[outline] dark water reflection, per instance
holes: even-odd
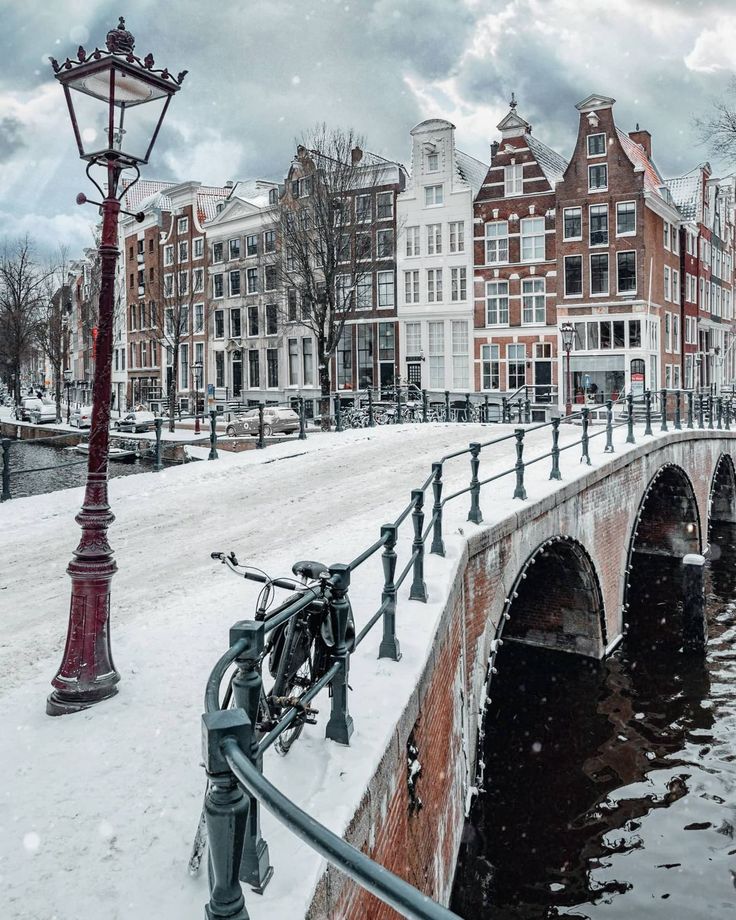
[[[486,790],[476,802],[467,823],[455,880],[452,908],[464,918],[555,918],[715,918],[736,916],[736,685],[736,529],[722,526],[712,535],[713,557],[708,567],[709,644],[706,658],[686,657],[678,646],[661,642],[663,632],[677,628],[678,612],[672,591],[679,586],[679,572],[638,562],[632,587],[631,627],[624,644],[607,662],[597,663],[507,643],[499,657],[485,737]]]

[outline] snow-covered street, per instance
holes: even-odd
[[[240,561],[284,576],[299,557],[346,563],[378,537],[381,523],[394,520],[429,472],[431,462],[476,440],[483,442],[513,430],[505,426],[406,425],[323,435],[236,454],[221,453],[218,462],[203,462],[115,480],[109,491],[116,520],[109,533],[118,567],[112,586],[112,647],[121,679],[119,696],[84,713],[51,720],[43,708],[65,641],[70,585],[65,569],[80,534],[73,517],[82,502],[81,488],[13,501],[0,506],[0,739],[0,767],[7,783],[0,804],[0,874],[7,894],[4,915],[15,920],[77,920],[84,915],[112,920],[155,916],[162,920],[200,920],[207,895],[206,879],[189,879],[186,865],[205,786],[200,761],[200,717],[206,676],[227,645],[228,628],[234,621],[252,616],[258,586],[241,582],[209,558],[212,550],[235,550]],[[427,605],[407,601],[408,581],[400,595],[396,624],[404,658],[397,662],[376,659],[380,625],[352,659],[350,705],[356,729],[349,749],[324,740],[327,699],[318,698],[319,724],[309,728],[286,759],[270,751],[263,770],[282,790],[339,834],[349,820],[423,662],[465,538],[468,495],[448,505],[445,520],[447,557],[427,556],[425,572],[430,599]],[[265,814],[262,826],[276,874],[262,898],[245,891],[247,907],[253,920],[293,920],[302,914],[322,870],[322,860]],[[379,607],[382,579],[379,555],[355,572],[351,597],[358,627]],[[482,490],[481,505],[486,523],[498,520],[514,510],[512,476]],[[481,453],[481,478],[514,463],[513,438]],[[528,469],[529,500],[551,492],[548,459]],[[468,456],[446,462],[445,495],[469,482]],[[585,473],[577,446],[561,456],[564,482]],[[526,436],[527,459],[549,450],[549,428]],[[405,565],[411,526],[402,527],[398,572]],[[602,436],[590,442],[593,466],[604,461]],[[580,437],[580,427],[562,426],[561,446]],[[625,428],[616,431],[616,452],[624,451]]]

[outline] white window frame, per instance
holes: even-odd
[[[597,163],[588,165],[588,192],[593,194],[608,191],[608,170],[607,163]],[[591,181],[591,171],[600,169],[601,168],[605,169],[606,182],[604,186],[592,186]]]
[[[512,163],[504,167],[504,197],[518,197],[523,195],[523,164]]]
[[[593,158],[605,156],[607,151],[607,141],[605,132],[597,132],[586,136],[586,148],[587,158]],[[597,138],[599,137],[603,137],[603,150],[599,153],[591,153],[590,149],[591,145],[590,142],[593,138]]]
[[[485,300],[485,324],[488,328],[509,326],[509,282],[505,280],[486,281]],[[491,322],[490,319],[491,314],[490,305],[491,300],[495,301],[495,311],[496,321]],[[492,286],[495,290],[491,293]],[[505,300],[505,305],[501,304]]]
[[[425,192],[425,200],[424,207],[441,207],[444,203],[444,186],[440,183],[439,185],[425,186],[424,190]]]
[[[420,226],[411,226],[406,228],[406,257],[416,257],[421,254],[420,245]]]
[[[546,325],[546,283],[543,277],[534,276],[522,279],[521,286],[521,321],[523,326]],[[531,319],[526,318],[528,302],[530,305]],[[541,318],[539,317],[540,301],[541,299]]]
[[[509,242],[508,221],[493,221],[485,224],[485,265],[509,264]],[[496,256],[498,257],[501,241],[505,241],[505,258],[496,258],[489,261],[488,255],[489,251],[489,240],[495,243]],[[502,236],[499,231],[501,228],[506,228]],[[492,235],[489,228],[494,228],[494,232]]]
[[[542,215],[525,218],[520,221],[520,261],[527,263],[545,261],[546,249],[545,219]],[[532,225],[538,227],[541,225],[541,233],[538,231],[534,233],[524,232]],[[524,253],[525,245],[531,244],[532,250],[531,255]],[[541,255],[537,250],[541,241]]]
[[[625,237],[631,237],[636,235],[637,231],[636,227],[637,221],[637,204],[635,200],[627,200],[616,202],[616,237],[620,238]],[[619,207],[623,205],[633,205],[634,229],[629,231],[619,231]]]
[[[578,206],[567,208],[563,208],[563,219],[562,223],[563,233],[563,241],[582,241],[583,224],[582,223],[582,207]],[[578,213],[580,224],[580,234],[576,236],[567,236],[566,234],[565,215],[569,212],[573,212],[573,211]]]

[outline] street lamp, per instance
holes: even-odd
[[[66,392],[67,412],[67,417],[66,422],[68,426],[70,423],[70,402],[71,382],[73,373],[71,369],[65,369],[63,373],[64,379],[64,384]]]
[[[574,326],[571,323],[567,322],[561,325],[560,330],[562,345],[566,355],[566,390],[565,415],[569,417],[572,413],[572,382],[570,364],[570,355],[573,345],[575,334]]]
[[[92,399],[93,406],[86,488],[83,505],[76,518],[83,532],[67,570],[73,584],[67,637],[62,663],[52,682],[54,689],[47,701],[48,715],[61,715],[82,710],[115,694],[120,677],[112,661],[109,627],[111,577],[117,569],[106,533],[114,518],[109,506],[107,477],[111,391],[113,305],[120,198],[140,177],[139,165],[147,163],[172,96],[177,92],[187,71],[175,78],[166,70],[156,70],[151,53],[142,60],[133,54],[134,40],[121,17],[118,27],[108,31],[105,48],[88,53],[80,45],[74,61],[68,58],[61,64],[50,58],[57,79],[63,88],[80,156],[87,161],[86,174],[104,199],[93,203],[103,211],[100,253],[101,276]],[[93,179],[89,170],[95,165],[105,169],[105,190]],[[119,182],[124,170],[133,170],[132,181],[118,193]],[[86,203],[86,195],[79,193],[77,203]],[[130,215],[142,222],[144,214]]]
[[[198,361],[192,365],[192,370],[194,374],[195,386],[195,421],[194,434],[200,434],[199,404],[198,397],[200,386],[203,367],[202,363]]]

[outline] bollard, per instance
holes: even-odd
[[[606,401],[607,418],[606,421],[606,441],[604,449],[605,454],[614,452],[613,439],[612,441],[613,433],[613,404],[611,399]]]
[[[588,432],[589,422],[589,415],[590,411],[588,407],[584,407],[582,410],[582,428],[581,443],[582,453],[580,463],[584,462],[589,466],[591,463],[589,452],[589,436]]]
[[[510,414],[509,410],[508,397],[504,396],[502,399],[502,423],[510,423]]]
[[[445,392],[445,421],[448,422],[450,421],[450,393],[447,389]]]
[[[344,564],[330,565],[330,596],[328,603],[335,641],[332,651],[332,662],[340,664],[340,669],[331,682],[332,700],[330,717],[326,727],[326,738],[347,745],[354,730],[353,720],[348,711],[349,648],[346,641],[346,634],[350,610],[347,597],[350,581],[350,569]]]
[[[480,486],[478,477],[479,463],[479,456],[481,449],[480,443],[474,442],[469,445],[470,454],[471,474],[470,488],[471,504],[467,520],[480,524],[483,518],[479,504]]]
[[[334,397],[334,401],[335,423],[337,433],[341,433],[343,430],[342,424],[340,396],[339,394]]]
[[[717,429],[722,431],[722,421],[723,401],[721,396],[718,396],[716,401],[717,407]]]
[[[204,807],[209,845],[209,880],[210,898],[205,910],[206,920],[249,920],[239,880],[239,875],[248,815],[248,801],[221,750],[221,744],[227,738],[234,738],[242,749],[249,750],[252,743],[252,724],[243,710],[223,710],[202,715],[203,751],[208,781]]]
[[[653,435],[651,423],[652,419],[651,410],[651,390],[645,390],[645,428],[644,435]]]
[[[482,421],[485,423],[489,423],[489,397],[487,394],[484,396],[483,413],[483,417]]]
[[[262,691],[261,658],[264,647],[264,626],[263,622],[239,621],[230,630],[229,639],[231,647],[242,638],[246,641],[245,648],[235,660],[237,671],[232,682],[235,707],[245,711],[252,726],[256,725]],[[273,874],[273,868],[270,864],[268,845],[261,835],[258,800],[248,795],[249,809],[239,876],[240,880],[251,886],[257,893],[262,894]],[[251,733],[251,746],[245,751],[258,770],[262,772],[262,755],[258,756],[258,743],[255,731]]]
[[[208,456],[208,460],[214,460],[218,459],[218,453],[216,448],[217,442],[217,434],[216,430],[217,416],[216,410],[211,410],[209,414],[210,416],[210,451]]]
[[[162,455],[162,446],[161,442],[163,419],[159,417],[154,419],[155,433],[156,440],[155,443],[155,453],[154,470],[159,471],[163,468]]]
[[[469,393],[466,393],[464,410],[465,416],[465,421],[469,423],[472,419],[472,413],[471,402]]]
[[[396,417],[395,421],[397,425],[403,423],[402,412],[401,386],[399,385],[396,389]]]
[[[384,584],[382,594],[382,605],[384,605],[383,620],[383,634],[379,649],[378,658],[387,658],[397,661],[401,658],[400,646],[395,632],[396,608],[396,591],[394,580],[397,558],[395,550],[398,528],[393,524],[385,524],[381,529],[381,539],[385,538],[384,550],[381,558],[384,575]]]
[[[694,429],[693,400],[693,391],[687,391],[687,429]]]
[[[422,422],[427,424],[428,420],[428,397],[426,389],[422,389],[421,393],[422,399]]]
[[[682,558],[683,568],[683,644],[686,650],[704,652],[707,641],[707,623],[705,615],[704,571],[705,563],[704,556],[697,554],[687,554]]]
[[[0,495],[0,503],[11,499],[10,482],[10,450],[12,441],[5,437],[2,441],[3,458],[2,475],[2,491]]]
[[[299,429],[298,440],[304,440],[307,438],[306,427],[305,401],[303,397],[298,397],[299,423]]]
[[[412,546],[412,553],[415,557],[413,565],[413,578],[409,598],[413,600],[418,600],[426,603],[427,599],[426,584],[424,580],[424,546],[422,535],[424,524],[424,513],[423,509],[424,495],[422,489],[412,490],[411,496],[414,507],[412,514],[412,522],[414,530],[414,536]]]
[[[730,422],[731,410],[730,401],[726,400],[724,408],[724,418],[725,430],[730,431]]]
[[[524,401],[524,420],[525,424],[531,424],[531,402],[528,397]]]
[[[660,393],[661,405],[661,426],[660,430],[664,432],[668,431],[667,416],[667,390],[663,388]]]
[[[374,427],[375,425],[373,405],[373,396],[372,389],[368,387],[367,395],[368,393],[368,427]]]
[[[265,406],[263,402],[259,402],[258,407],[258,438],[256,444],[256,448],[261,449],[265,449],[264,426],[264,410]]]
[[[675,395],[675,407],[674,426],[675,430],[682,430],[681,419],[681,392],[678,388]]]
[[[552,420],[552,447],[551,451],[552,461],[552,468],[549,479],[553,480],[562,480],[559,464],[560,451],[559,446],[559,431],[561,419],[558,417]]]
[[[527,495],[524,485],[524,465],[523,460],[524,438],[525,433],[524,429],[515,428],[516,448],[516,453],[517,457],[515,465],[516,483],[514,494],[514,498],[526,499]]]
[[[627,421],[627,432],[626,443],[635,443],[634,428],[633,403],[634,399],[633,394],[629,393],[626,397],[628,414]]]
[[[708,394],[708,429],[713,431],[714,427],[714,411],[713,402],[714,402],[712,394]]]
[[[701,391],[698,395],[698,426],[701,430],[705,427],[704,418],[704,397]]]
[[[432,482],[433,492],[433,538],[430,553],[441,556],[445,556],[445,550],[442,532],[442,517],[443,513],[442,496],[443,483],[442,479],[443,465],[440,461],[432,463],[433,478]]]

